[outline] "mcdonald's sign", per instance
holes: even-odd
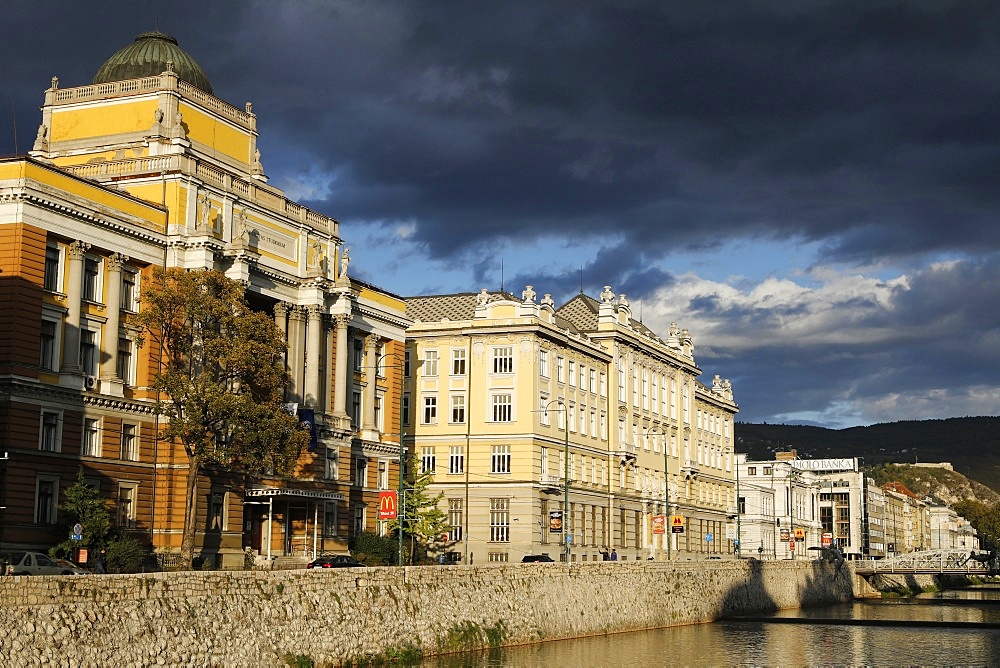
[[[389,520],[397,518],[397,491],[379,491],[378,520]]]

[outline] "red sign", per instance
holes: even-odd
[[[389,520],[397,518],[397,491],[379,491],[378,520]]]
[[[654,535],[661,534],[659,535],[665,534],[665,530],[666,518],[664,515],[656,515],[652,517],[652,532]]]
[[[831,546],[833,541],[833,537],[832,533],[822,533],[821,540],[822,546],[827,547]]]
[[[794,552],[795,548],[795,538],[791,537],[788,542],[789,548],[789,550]]]

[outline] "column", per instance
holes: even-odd
[[[377,356],[377,343],[379,338],[375,335],[371,334],[365,337],[365,359],[368,367],[363,370],[367,382],[364,390],[363,409],[363,426],[364,438],[371,440],[378,440],[378,430],[375,407],[378,370],[377,366],[380,361]]]
[[[324,372],[320,380],[321,391],[318,400],[318,410],[325,412],[331,412],[332,401],[330,393],[334,382],[333,373],[336,347],[334,323],[328,315],[323,317],[323,329],[325,341],[324,350]]]
[[[307,330],[308,339],[306,347],[305,378],[305,389],[303,399],[306,405],[315,409],[318,405],[320,393],[320,360],[322,344],[322,308],[318,305],[310,305],[306,309],[308,315]]]
[[[305,314],[302,308],[298,306],[291,306],[289,310],[287,339],[289,344],[288,363],[290,374],[290,400],[296,402],[302,402],[304,398],[303,368],[304,364],[304,333]]]
[[[275,323],[281,334],[284,341],[288,346],[287,325],[288,304],[280,301],[273,306],[274,317]],[[287,349],[282,353],[282,358],[285,364],[285,370],[288,371],[288,352]],[[286,399],[288,398],[287,394],[288,390],[286,390]]]
[[[67,301],[68,311],[65,323],[62,372],[79,374],[81,370],[80,361],[80,345],[81,337],[80,328],[83,268],[85,255],[91,245],[81,241],[76,241],[69,245],[69,260],[67,284]]]
[[[105,301],[107,317],[101,342],[101,356],[103,360],[101,378],[109,383],[102,383],[102,392],[109,392],[117,396],[123,396],[125,378],[119,377],[117,365],[119,350],[120,311],[122,266],[130,259],[126,255],[119,253],[113,253],[108,260],[108,287],[107,296]]]
[[[334,363],[335,379],[334,388],[334,415],[345,419],[348,415],[346,410],[348,391],[348,370],[350,363],[348,356],[348,315],[335,315],[336,339],[336,355]]]

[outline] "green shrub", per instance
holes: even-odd
[[[398,542],[396,537],[380,536],[373,532],[361,532],[354,537],[349,545],[350,552],[360,561],[370,566],[391,565],[397,563]]]
[[[121,535],[111,539],[108,543],[106,557],[108,573],[135,573],[140,571],[147,554],[145,547],[140,541],[129,535]]]

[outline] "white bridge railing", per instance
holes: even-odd
[[[880,559],[859,560],[854,562],[855,570],[862,573],[895,573],[918,572],[967,573],[987,573],[997,569],[996,559],[987,553],[979,553],[966,550],[929,550],[918,552],[898,554],[890,558]]]

